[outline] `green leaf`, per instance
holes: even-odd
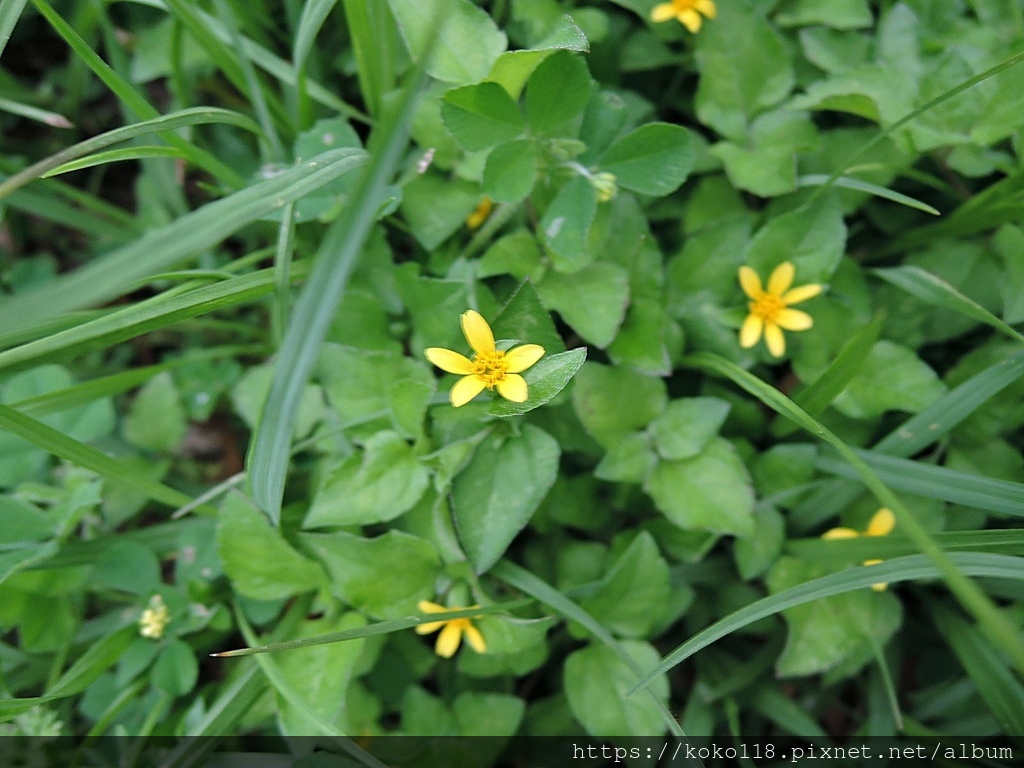
[[[585,61],[582,57],[569,51],[558,51],[544,60],[534,71],[527,82],[524,106],[527,122],[532,133],[539,136],[554,135],[570,135],[569,126],[582,115],[593,88],[593,83]]]
[[[190,692],[195,686],[198,676],[198,663],[192,648],[186,643],[180,640],[174,640],[162,648],[151,670],[151,677],[154,687],[171,696],[182,696]]]
[[[709,397],[693,397],[674,400],[668,403],[667,407],[651,424],[651,430],[658,452],[662,458],[672,460],[688,459],[700,454],[711,440],[717,435],[729,412],[731,406],[727,401]]]
[[[664,734],[664,725],[657,707],[649,700],[627,696],[635,680],[634,672],[609,648],[597,645],[591,645],[570,654],[565,660],[564,671],[565,691],[574,715],[590,736],[599,737],[616,736],[647,736]],[[640,669],[649,669],[658,662],[658,653],[654,647],[644,642],[633,640],[621,641],[622,647]],[[658,702],[667,703],[669,692],[668,680],[662,676],[651,681],[651,691]]]
[[[304,527],[360,525],[392,520],[413,507],[427,487],[429,476],[427,470],[416,457],[411,446],[400,436],[392,432],[382,431],[367,440],[364,451],[351,454],[329,473],[320,489],[316,493],[304,522]]]
[[[455,479],[452,488],[452,505],[459,538],[477,573],[483,573],[497,562],[516,536],[527,524],[557,476],[560,448],[557,441],[538,427],[525,424],[520,434],[505,438],[492,434],[479,444],[471,461]]]
[[[881,648],[899,627],[902,614],[898,600],[889,593],[863,589],[832,596],[782,611],[788,628],[786,645],[777,661],[776,670],[780,676],[800,676],[824,672],[844,662],[859,666],[872,658],[872,641]],[[771,593],[779,593],[824,575],[828,571],[822,566],[803,562],[791,557],[784,557],[775,564],[768,576],[767,582]]]
[[[179,150],[171,147],[157,146],[137,146],[128,148],[105,151],[65,163],[43,174],[41,178],[47,178],[74,171],[114,162],[160,157],[168,157],[181,158],[185,155]]]
[[[128,541],[115,541],[108,546],[96,560],[90,579],[98,586],[108,589],[117,590],[145,596],[153,592],[161,583],[160,562],[150,548],[139,543]]]
[[[493,200],[497,202],[515,203],[530,195],[538,176],[538,156],[535,141],[528,139],[523,139],[502,144],[494,148],[488,157],[483,174],[483,190]]]
[[[236,384],[231,393],[231,399],[236,413],[241,416],[251,428],[255,428],[259,421],[261,412],[269,391],[274,368],[270,365],[251,366]],[[319,386],[307,384],[302,394],[296,419],[293,437],[297,439],[305,437],[324,416],[325,410],[323,392]]]
[[[749,476],[743,463],[730,443],[726,439],[716,437],[711,440],[701,454],[691,459],[659,462],[644,484],[645,491],[650,494],[659,510],[675,525],[685,530],[706,530],[745,538],[754,534],[753,506],[754,499]]]
[[[650,438],[646,432],[637,432],[625,436],[610,444],[605,455],[594,470],[594,477],[613,482],[642,483],[647,477],[658,461],[658,457],[652,447]]]
[[[498,83],[484,82],[476,85],[465,86],[448,91],[441,103],[441,112],[445,125],[463,148],[469,151],[485,150],[519,136],[524,127],[524,121],[517,104]]]
[[[518,287],[495,318],[491,326],[496,339],[512,339],[522,343],[534,343],[542,346],[547,354],[553,354],[565,351],[565,345],[532,283],[525,279]]]
[[[490,410],[491,414],[504,417],[524,414],[547,403],[562,391],[584,363],[587,353],[586,348],[579,348],[552,355],[547,355],[523,374],[528,386],[528,399],[520,404],[500,398],[493,400]]]
[[[594,594],[580,601],[580,606],[610,631],[622,637],[645,638],[660,623],[664,609],[670,598],[669,568],[650,533],[642,531],[618,558]]]
[[[777,559],[786,540],[785,521],[781,514],[772,507],[765,507],[754,511],[754,533],[750,538],[737,540],[733,547],[734,558],[741,577],[748,581],[764,573]]]
[[[776,20],[780,26],[806,26],[819,24],[842,30],[870,27],[873,21],[871,11],[867,0],[789,0],[782,4],[776,16]]]
[[[544,39],[533,45],[531,49],[507,51],[499,56],[491,70],[488,79],[502,85],[514,98],[518,98],[529,77],[540,64],[558,50],[589,52],[589,45],[586,37],[570,16],[566,14],[560,17]]]
[[[145,383],[133,401],[123,424],[123,434],[127,441],[140,448],[158,452],[174,452],[185,437],[188,427],[185,411],[170,372],[164,371]]]
[[[794,83],[793,68],[781,39],[771,26],[754,10],[743,3],[720,3],[716,20],[704,26],[696,41],[696,56],[700,79],[695,101],[698,118],[704,123],[730,139],[741,139],[753,117],[762,110],[778,103],[788,95]]]
[[[545,244],[556,258],[555,263],[557,268],[567,271],[577,271],[594,259],[584,251],[597,210],[596,191],[587,179],[577,176],[567,183],[558,193],[545,210],[539,226]]]
[[[433,250],[466,224],[466,220],[481,201],[482,195],[479,185],[457,178],[449,178],[429,170],[404,186],[401,210],[408,222],[413,234],[424,248]]]
[[[616,365],[627,366],[647,375],[666,376],[672,371],[672,355],[681,347],[683,339],[681,328],[669,315],[661,301],[636,295],[631,302],[622,325],[615,339],[607,348],[608,355]]]
[[[475,83],[485,79],[497,58],[507,49],[507,37],[496,25],[488,13],[468,0],[388,0],[402,37],[414,62],[424,67],[427,74],[441,81],[463,84]],[[436,43],[430,38],[437,23],[441,26]]]
[[[629,276],[621,266],[598,261],[572,274],[549,271],[538,287],[538,291],[545,304],[560,314],[564,320],[586,340],[601,348],[607,347],[614,339],[618,330],[624,321],[630,293]]]
[[[835,178],[822,174],[810,174],[796,178],[797,187],[815,187],[824,185],[830,182],[838,187],[864,192],[899,203],[911,208],[935,215],[941,215],[941,212],[932,206],[909,196],[888,189],[884,187],[854,178],[841,176]]]
[[[217,547],[226,572],[238,593],[259,600],[274,600],[317,589],[324,583],[324,575],[318,566],[292,549],[280,534],[248,499],[238,491],[231,491],[224,499],[220,508],[217,527]]]
[[[650,377],[625,369],[590,362],[585,364],[577,376],[572,395],[573,404],[577,415],[587,431],[603,446],[611,448],[628,435],[645,427],[662,412],[668,401],[665,384],[662,379]]]
[[[772,218],[756,234],[747,246],[744,261],[759,274],[764,284],[772,271],[782,262],[791,261],[796,269],[795,285],[827,282],[835,271],[844,252],[847,234],[838,200],[833,196],[826,196],[817,202],[806,205],[798,209]]]
[[[846,388],[835,398],[834,405],[836,409],[848,416],[863,419],[876,417],[889,410],[901,410],[915,413],[922,410],[942,396],[946,389],[933,370],[910,349],[885,340],[875,342],[858,372],[852,376]],[[884,370],[885,376],[879,376]]]
[[[617,141],[600,157],[599,164],[601,170],[614,174],[617,185],[622,188],[652,196],[665,196],[675,191],[687,178],[693,166],[695,155],[690,132],[679,126],[666,123],[649,123],[633,131]]]
[[[0,545],[5,545],[23,542],[40,541],[50,538],[55,532],[55,523],[32,504],[15,496],[0,496]]]
[[[328,572],[331,592],[344,602],[376,618],[391,619],[418,613],[417,602],[422,599],[435,599],[434,582],[440,573],[441,564],[435,548],[424,540],[398,530],[393,530],[372,539],[340,532],[320,534],[302,534],[301,539],[323,562]]]

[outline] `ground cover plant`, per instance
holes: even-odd
[[[507,735],[801,737],[824,745],[857,736],[1023,735],[1024,343],[1024,5],[1018,0],[493,0],[0,0],[0,280],[0,719],[7,735]]]

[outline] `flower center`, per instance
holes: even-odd
[[[474,375],[483,381],[488,389],[492,389],[506,377],[508,365],[504,351],[496,350],[492,352],[479,352],[474,355]]]
[[[786,304],[780,297],[767,293],[763,293],[760,297],[749,303],[749,307],[751,314],[758,316],[767,323],[775,323],[779,314],[786,308]]]

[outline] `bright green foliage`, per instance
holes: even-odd
[[[388,735],[701,736],[752,744],[852,744],[859,736],[935,736],[945,742],[1019,733],[1024,703],[1021,596],[1024,555],[1024,230],[1020,221],[1024,135],[1024,10],[1010,0],[718,0],[696,34],[674,19],[653,21],[654,0],[292,0],[288,3],[0,1],[0,561],[0,735],[327,736],[314,753],[295,756],[300,767],[414,765],[420,755],[385,753]],[[528,764],[493,741],[444,756],[444,765]],[[202,763],[202,737],[161,758],[171,768]]]

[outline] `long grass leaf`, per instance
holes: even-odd
[[[112,69],[45,0],[31,0],[35,6],[55,30],[128,109],[144,120],[158,117],[158,112],[135,88]],[[162,136],[168,143],[181,150],[190,161],[232,187],[241,187],[244,181],[234,170],[214,156],[172,133],[166,133]]]
[[[46,337],[0,352],[0,370],[9,371],[23,370],[32,366],[107,347],[157,329],[164,328],[197,316],[254,301],[271,293],[275,287],[274,270],[268,269],[177,295],[163,294],[52,334]],[[296,264],[295,277],[304,276],[306,263]]]
[[[317,35],[336,4],[338,0],[309,0],[304,4],[296,31],[292,55],[293,66],[299,71],[304,71],[305,63]]]
[[[27,104],[0,97],[0,111],[34,120],[58,128],[72,128],[73,124],[63,115]]]
[[[115,162],[162,157],[183,158],[181,151],[175,148],[157,145],[151,146],[139,146],[105,151],[64,164],[44,174],[42,178],[47,178],[65,173]]]
[[[830,564],[839,561],[860,562],[870,559],[889,559],[914,553],[916,549],[911,541],[903,536],[894,534],[882,537],[859,537],[855,539],[824,540],[819,538],[789,540],[785,546],[785,550],[805,560]],[[1024,529],[1001,529],[997,530],[959,531],[941,532],[933,535],[938,545],[948,551],[975,551],[1009,555],[1024,556]]]
[[[894,513],[898,526],[937,567],[950,590],[967,610],[975,617],[985,633],[1004,650],[1019,670],[1024,671],[1024,647],[1021,643],[1016,629],[981,590],[958,570],[950,556],[945,553],[894,493],[881,481],[871,467],[836,435],[806,413],[779,391],[727,360],[709,353],[698,353],[684,359],[684,364],[718,373],[724,376],[777,412],[789,418],[832,446],[856,471],[862,481],[880,502]]]
[[[653,673],[646,675],[627,652],[603,626],[580,606],[533,574],[506,560],[502,560],[489,571],[494,576],[551,608],[565,618],[581,624],[596,638],[612,650],[618,657],[641,681],[637,688],[647,684],[657,676]],[[645,691],[657,707],[668,729],[674,736],[685,738],[685,734],[679,724],[662,702],[649,691]]]
[[[48,175],[50,171],[112,145],[147,135],[165,133],[186,126],[208,124],[224,124],[237,126],[256,133],[260,129],[252,119],[239,113],[215,107],[203,107],[183,110],[112,130],[78,143],[28,167],[0,183],[0,199],[35,179]]]
[[[934,602],[930,607],[936,626],[954,652],[963,667],[975,684],[981,697],[1006,731],[1012,734],[1024,734],[1024,685],[1006,668],[1004,660],[983,635],[960,618],[954,612]]]
[[[0,326],[10,331],[25,327],[45,316],[81,308],[117,296],[136,280],[161,272],[218,243],[241,227],[266,215],[301,197],[363,164],[366,156],[362,150],[345,148],[330,151],[265,181],[209,204],[178,219],[167,225],[150,231],[137,240],[92,262],[73,273],[37,289],[9,299],[0,310]]]
[[[322,342],[350,276],[385,198],[387,185],[395,170],[406,143],[419,88],[425,76],[422,70],[417,70],[406,86],[391,123],[387,124],[383,133],[371,137],[371,146],[375,146],[370,162],[341,215],[330,227],[318,251],[309,277],[296,304],[276,361],[270,390],[252,440],[247,462],[251,496],[276,525],[279,521],[295,420],[302,395]]]
[[[755,622],[790,608],[827,597],[870,587],[879,582],[891,583],[941,577],[943,573],[927,556],[911,555],[868,566],[859,566],[815,579],[758,600],[735,611],[701,631],[669,653],[655,669],[646,675],[634,690],[645,686],[658,675],[665,673],[697,652],[724,637]],[[1024,558],[986,553],[954,553],[948,556],[958,570],[970,576],[1017,580],[1024,580]]]
[[[122,482],[145,494],[148,498],[174,508],[191,501],[188,496],[150,478],[136,470],[86,444],[74,439],[39,421],[31,418],[6,405],[0,405],[0,427],[27,440],[36,446],[70,462],[95,472],[104,477]]]
[[[393,18],[386,2],[376,3],[363,0],[344,0],[343,5],[357,65],[357,75],[364,102],[371,115],[379,115],[384,95],[395,87],[397,32]]]
[[[873,270],[873,274],[900,288],[927,303],[958,312],[993,327],[1016,341],[1024,341],[1023,335],[939,277],[913,265],[904,265],[897,267]]]
[[[0,0],[0,56],[1,56],[17,22],[20,17],[28,0]]]
[[[872,183],[846,176],[839,176],[834,178],[825,174],[811,174],[797,178],[797,187],[812,187],[832,184],[838,187],[864,192],[934,215],[941,215],[937,209],[919,200]]]

